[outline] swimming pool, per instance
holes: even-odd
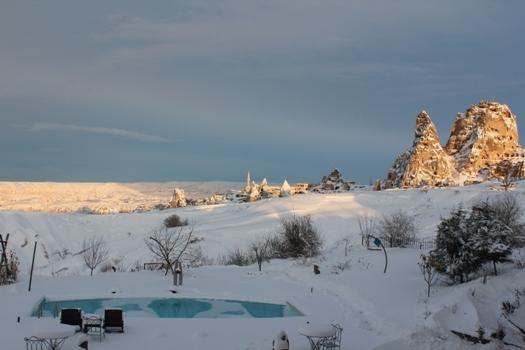
[[[32,317],[50,317],[57,316],[59,311],[63,308],[79,308],[86,313],[103,314],[104,308],[120,308],[126,313],[126,317],[147,317],[170,318],[229,318],[233,317],[250,318],[277,318],[299,316],[304,315],[290,304],[275,304],[234,300],[180,298],[106,298],[101,299],[59,300],[54,301],[45,299],[35,307]]]

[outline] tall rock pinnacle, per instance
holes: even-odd
[[[439,186],[444,185],[448,185],[456,173],[452,159],[444,150],[440,143],[438,134],[435,126],[427,112],[423,111],[418,114],[416,121],[416,128],[414,141],[411,149],[397,159],[388,176],[388,187],[415,187],[423,185]]]
[[[516,117],[507,105],[494,102],[482,101],[478,104],[470,107],[466,112],[458,115],[453,125],[450,136],[445,148],[441,146],[436,129],[428,114],[423,111],[416,117],[416,125],[415,138],[411,149],[397,158],[389,172],[385,185],[389,187],[417,187],[426,185],[439,186],[461,184],[506,176],[504,173],[511,165],[523,172],[523,166],[516,166],[524,163],[525,158],[519,141]]]

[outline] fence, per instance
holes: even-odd
[[[434,249],[435,244],[434,239],[430,238],[425,238],[421,239],[415,238],[409,238],[399,239],[380,237],[381,240],[385,248],[389,248],[398,247],[418,249],[423,249],[427,250]],[[362,237],[362,245],[367,246],[367,248],[376,248],[372,245],[371,247],[372,242],[368,239],[366,237]]]

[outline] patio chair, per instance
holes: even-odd
[[[102,341],[102,338],[106,336],[105,335],[103,327],[103,322],[101,318],[97,315],[84,314],[83,317],[83,332],[86,334],[94,335],[98,336],[100,341]]]
[[[113,309],[105,309],[104,314],[104,326],[103,324],[104,331],[109,332],[112,330],[117,329],[120,333],[124,333],[124,327],[123,314],[122,309],[115,308]]]
[[[24,338],[24,340],[26,344],[26,350],[44,350],[46,349],[46,345],[43,339],[32,336],[33,337],[28,338]]]
[[[81,331],[82,329],[82,311],[79,309],[62,309],[60,313],[60,323],[75,326],[77,327],[77,331]]]
[[[324,350],[328,350],[341,349],[341,345],[342,327],[338,324],[332,324],[336,331],[334,336],[326,339],[326,340],[321,341],[320,345],[320,349]]]

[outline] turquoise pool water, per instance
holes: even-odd
[[[57,301],[43,300],[36,308],[32,316],[52,317],[57,315],[61,308],[80,308],[86,313],[103,314],[105,308],[121,308],[125,313],[125,317],[148,317],[171,318],[227,318],[231,317],[258,318],[276,318],[298,316],[303,316],[301,312],[289,304],[276,304],[230,300],[208,299],[178,298],[109,298],[105,299],[90,299]]]

